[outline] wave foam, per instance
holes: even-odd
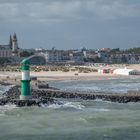
[[[94,109],[94,111],[103,112],[107,112],[111,110],[107,109],[101,108],[99,109]]]
[[[85,106],[80,104],[79,102],[65,102],[62,104],[56,104],[46,105],[42,104],[41,106],[43,107],[54,108],[52,109],[65,108],[73,108],[79,110],[81,110],[85,108]]]
[[[11,104],[7,104],[3,106],[0,106],[0,116],[4,116],[6,111],[9,111],[15,108],[17,108],[16,105]]]

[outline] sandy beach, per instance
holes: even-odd
[[[78,71],[73,71],[75,72],[69,71],[70,72],[54,71],[45,71],[35,72],[31,71],[30,73],[31,77],[37,77],[37,80],[44,81],[50,81],[73,80],[89,80],[100,79],[117,78],[126,77],[126,76],[111,74],[112,73],[106,74],[96,72],[82,73],[78,73]],[[6,72],[0,71],[0,80],[3,81],[12,81],[13,83],[16,82],[16,84],[19,80],[20,82],[21,76],[21,72],[14,72],[4,71]],[[140,66],[139,64],[135,64],[133,65],[127,65],[126,67],[130,69],[140,70]],[[105,66],[101,68],[113,68],[111,69],[119,68],[123,68],[126,66],[119,65],[115,64],[117,65]],[[98,67],[94,67],[92,68],[96,68]]]
[[[97,72],[85,73],[78,73],[78,75],[75,75],[76,72],[60,72],[62,71],[54,72],[49,72],[51,71],[47,72],[42,71],[40,72],[31,72],[31,77],[37,77],[37,80],[42,81],[55,81],[72,80],[90,80],[105,79],[116,78],[125,77],[123,76],[112,74],[102,74]],[[21,72],[0,72],[0,81],[14,84],[18,85],[16,84],[20,83],[21,77]]]

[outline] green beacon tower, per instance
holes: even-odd
[[[24,59],[21,63],[21,71],[22,75],[21,80],[21,91],[20,100],[27,100],[31,99],[30,90],[30,64],[28,59]]]

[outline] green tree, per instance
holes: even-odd
[[[20,53],[20,57],[28,57],[32,55],[34,55],[34,53],[32,52],[24,51]]]
[[[136,54],[140,54],[140,47],[136,48],[131,48],[124,51],[124,52],[129,53],[131,53],[134,54],[132,53]]]
[[[115,48],[111,50],[111,53],[115,53],[120,52],[120,49],[119,48]]]
[[[7,58],[0,58],[0,65],[7,63],[8,63],[12,62]]]

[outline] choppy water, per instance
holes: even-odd
[[[62,99],[58,99],[65,104],[63,105],[51,105],[47,106],[43,104],[41,108],[37,107],[30,107],[18,108],[13,105],[7,105],[0,108],[0,140],[95,140],[140,140],[140,103],[133,103],[123,104],[108,102],[104,102],[100,100],[92,101],[76,99],[68,99],[70,100]],[[68,82],[51,83],[56,85],[61,88],[65,88],[69,87],[69,82],[71,86],[77,83],[74,81],[66,81]],[[139,79],[134,79],[133,83],[139,84]],[[111,83],[109,79],[105,81],[104,80],[105,86],[107,82],[113,84],[113,79]],[[83,84],[85,83],[80,81],[76,84],[79,85]],[[89,81],[87,81],[87,85],[90,87],[91,82],[88,84]],[[124,79],[126,82],[126,84],[128,80]],[[132,83],[131,80],[128,82]],[[96,83],[96,81],[93,82]]]
[[[0,85],[0,95],[1,95],[8,90],[10,90],[8,89],[12,86],[6,86]]]
[[[140,77],[127,77],[123,78],[114,78],[116,79],[108,78],[100,79],[84,81],[64,81],[54,82],[49,85],[54,86],[56,87],[64,90],[77,91],[94,92],[102,92],[119,93],[127,93],[128,91],[135,90],[140,90]]]

